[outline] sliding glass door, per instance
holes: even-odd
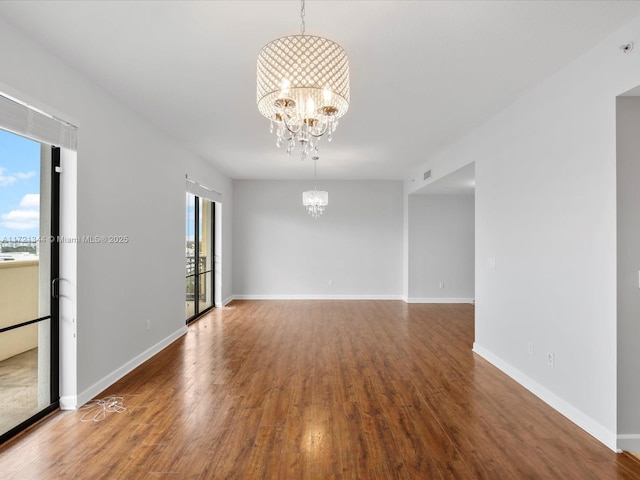
[[[186,313],[187,323],[214,306],[214,290],[215,284],[214,267],[215,211],[215,203],[187,192],[186,227]]]
[[[57,407],[59,397],[58,388],[58,273],[59,173],[59,149],[5,131],[0,129],[0,403],[0,443],[9,438]]]

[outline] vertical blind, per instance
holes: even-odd
[[[35,140],[44,143],[74,151],[77,151],[77,127],[45,113],[35,108],[0,93],[0,128]]]

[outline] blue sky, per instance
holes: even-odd
[[[39,214],[40,163],[40,143],[5,131],[0,129],[0,241],[6,237],[25,236],[39,236],[38,222]]]
[[[187,192],[186,197],[187,204],[186,221],[186,237],[187,241],[194,241],[194,222],[193,222],[195,207],[195,197]]]

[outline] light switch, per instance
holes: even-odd
[[[496,267],[496,262],[495,258],[488,258],[487,263],[488,267],[492,269],[495,269]]]

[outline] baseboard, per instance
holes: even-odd
[[[233,298],[239,300],[401,300],[403,299],[402,295],[321,295],[293,295],[281,294],[275,295],[249,294],[247,295],[234,295]]]
[[[130,372],[137,367],[155,355],[188,332],[186,325],[175,332],[141,353],[125,364],[100,380],[84,391],[79,394],[75,400],[75,405],[71,408],[69,403],[73,400],[70,396],[65,398],[65,409],[75,409],[83,405]],[[62,398],[61,400],[61,409],[62,407]]]
[[[640,434],[617,434],[617,447],[619,451],[624,451],[638,453],[636,452],[640,452]]]
[[[227,305],[235,299],[236,298],[232,295],[226,298],[225,298],[222,304],[222,306],[226,306]]]
[[[64,397],[60,397],[59,401],[60,409],[63,410],[74,410],[78,408],[78,405],[77,396],[62,396]]]
[[[501,359],[477,343],[473,343],[473,351],[530,391],[550,406],[612,450],[618,452],[618,439],[615,433],[609,430],[593,419],[559,397],[517,369]]]
[[[442,298],[438,297],[430,298],[420,298],[410,297],[404,300],[407,303],[474,303],[475,299],[473,298],[462,298],[458,297],[448,298]]]

